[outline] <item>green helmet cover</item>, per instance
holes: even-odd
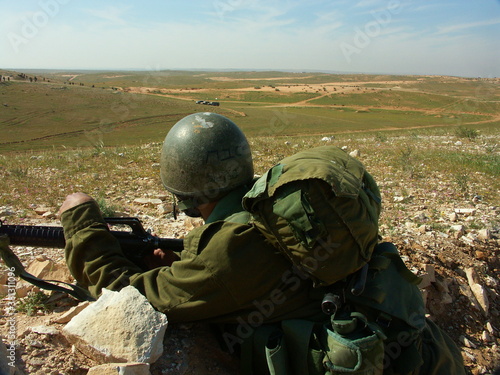
[[[177,122],[167,134],[164,141],[161,156],[161,180],[167,190],[178,196],[193,198],[208,202],[216,200],[226,193],[237,187],[250,182],[254,175],[251,151],[246,137],[234,122],[219,114],[208,112],[190,114]]]

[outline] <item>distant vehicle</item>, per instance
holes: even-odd
[[[210,105],[215,106],[219,106],[220,104],[219,102],[215,102],[199,100],[195,102],[197,103],[196,104]]]

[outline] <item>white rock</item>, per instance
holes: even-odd
[[[465,230],[463,225],[452,225],[450,228],[451,230],[455,232],[455,238],[459,238],[465,234]]]
[[[44,260],[40,262],[37,257],[33,262],[30,263],[26,270],[29,273],[39,278],[50,280],[56,280],[64,282],[72,282],[73,278],[68,269],[66,265],[62,263],[57,263],[49,259]]]
[[[119,292],[111,291],[104,289],[101,297],[72,319],[63,329],[63,333],[69,341],[85,354],[101,363],[106,362],[134,362],[153,363],[159,358],[163,350],[163,338],[168,323],[165,315],[155,310],[143,295],[135,287],[127,286]]]
[[[54,323],[58,323],[62,324],[67,323],[74,317],[82,311],[87,307],[89,306],[90,302],[86,301],[85,301],[73,307],[57,318],[52,320]]]
[[[158,209],[159,214],[167,214],[171,212],[172,212],[172,205],[165,204],[161,204],[157,206],[157,211]]]
[[[487,275],[485,277],[486,286],[487,285],[492,288],[496,288],[499,284],[499,280],[491,276]]]
[[[39,326],[31,327],[31,331],[38,334],[52,335],[56,335],[60,333],[59,332],[56,328],[49,326],[41,325]]]
[[[449,238],[449,235],[447,233],[441,232],[435,232],[438,237],[445,238]]]
[[[458,214],[462,214],[471,216],[475,215],[476,211],[476,209],[468,208],[464,208],[460,209],[455,209],[454,212]]]
[[[481,201],[482,199],[482,197],[477,195],[473,197],[472,202],[477,203]]]
[[[134,198],[134,203],[136,203],[146,205],[157,205],[162,204],[162,200],[161,199],[153,198],[136,198],[135,200]]]
[[[479,277],[474,269],[475,268],[467,268],[466,271],[467,278],[471,289],[477,301],[481,307],[486,316],[488,315],[489,311],[489,302],[486,289],[479,283],[480,281]]]
[[[460,340],[466,347],[471,348],[476,348],[476,345],[471,341],[464,336],[460,336]]]
[[[419,212],[418,214],[414,216],[413,220],[418,221],[428,221],[429,219],[429,217],[423,212]],[[410,198],[411,198],[411,196],[407,197]]]
[[[12,216],[16,215],[16,212],[10,208],[8,207],[1,207],[0,210],[0,217]]]
[[[473,245],[474,243],[473,239],[470,238],[466,236],[462,236],[458,239],[461,241],[466,243],[470,245]]]
[[[471,268],[467,268],[465,271],[469,284],[475,284],[480,282],[480,280],[479,276],[476,271],[473,267],[469,267]]]
[[[360,156],[360,151],[356,149],[356,150],[353,151],[349,153],[349,156],[356,158]]]
[[[415,226],[415,223],[411,222],[405,222],[405,228],[410,229],[408,230],[413,230]]]
[[[43,215],[47,213],[48,212],[50,212],[50,208],[49,208],[42,206],[40,207],[36,207],[34,210],[35,213],[39,215]]]
[[[430,230],[430,226],[424,224],[422,225],[417,228],[417,232],[422,234]]]
[[[489,229],[483,229],[479,230],[477,234],[478,234],[478,239],[483,240],[488,240],[492,238],[491,233]]]
[[[482,339],[484,342],[488,342],[492,341],[492,339],[488,331],[486,331],[486,330],[482,332]]]
[[[494,335],[495,333],[495,331],[491,323],[491,322],[488,321],[486,324],[486,327],[488,331],[491,335]]]
[[[35,340],[31,340],[29,343],[29,345],[30,347],[39,348],[39,349],[44,347],[43,343],[41,341]]]
[[[48,219],[52,219],[56,218],[56,214],[50,211],[46,212],[41,216],[44,218]]]

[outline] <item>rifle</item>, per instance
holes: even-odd
[[[126,217],[122,218],[105,218],[106,223],[110,225],[125,225],[131,228],[133,231],[115,231],[111,230],[110,232],[118,241],[125,256],[136,264],[141,265],[144,255],[152,252],[156,249],[170,250],[175,252],[179,252],[183,250],[183,240],[172,238],[161,238],[152,235],[144,229],[139,219],[134,217]],[[0,235],[4,234],[8,236],[11,245],[40,247],[57,248],[65,248],[65,243],[63,227],[47,226],[13,225],[4,225],[0,219]]]
[[[145,270],[147,269],[143,261],[143,257],[157,249],[167,250],[178,252],[183,251],[183,240],[172,238],[161,238],[153,235],[146,231],[138,218],[130,217],[123,218],[105,218],[106,223],[110,225],[125,225],[130,227],[131,231],[120,231],[110,230],[110,232],[118,241],[125,256],[130,260]],[[7,236],[11,245],[56,248],[65,248],[65,243],[63,227],[49,226],[9,225],[4,225],[0,219],[0,238],[3,234]],[[14,267],[17,271],[18,276],[31,283],[40,287],[51,290],[59,290],[63,289],[31,275],[25,271],[21,263],[14,253],[7,251],[6,246],[2,246],[2,255],[8,267]],[[70,291],[65,289],[64,291],[82,300],[82,290],[76,290],[74,285],[64,283],[74,289]]]

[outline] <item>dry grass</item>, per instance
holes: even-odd
[[[126,209],[128,200],[143,196],[155,196],[165,193],[160,181],[158,163],[162,143],[151,143],[142,146],[108,147],[97,145],[92,148],[52,151],[18,153],[7,156],[0,155],[0,206],[11,206],[24,211],[27,216],[34,205],[56,207],[62,202],[66,194],[76,191],[83,191],[110,201],[121,209]],[[428,131],[423,134],[408,132],[399,135],[374,133],[336,136],[330,143],[351,151],[355,149],[361,150],[360,158],[381,184],[386,180],[392,180],[391,188],[401,187],[440,191],[446,186],[442,199],[455,199],[477,195],[494,204],[499,200],[500,162],[498,140],[498,134],[480,135],[473,139],[461,138],[453,133],[439,133],[434,135]],[[299,150],[325,144],[319,136],[300,136],[294,137],[250,137],[254,157],[256,172],[260,174],[283,158]]]

